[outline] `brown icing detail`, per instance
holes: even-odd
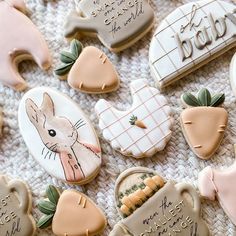
[[[190,121],[185,121],[184,124],[192,124],[192,122]]]
[[[26,6],[23,0],[10,0],[6,1],[1,1],[0,4],[0,32],[1,36],[0,43],[0,48],[1,52],[0,59],[1,68],[0,73],[0,81],[5,85],[17,90],[22,90],[26,88],[27,84],[21,76],[18,71],[18,65],[21,61],[25,60],[32,59],[36,62],[41,69],[46,69],[50,66],[51,60],[48,48],[46,43],[42,35],[35,26],[25,14],[27,10]]]
[[[201,145],[195,145],[194,148],[201,148],[203,146]]]
[[[52,227],[53,233],[58,236],[64,236],[66,232],[70,236],[79,236],[96,235],[102,233],[106,225],[106,220],[104,215],[102,211],[85,195],[74,190],[65,190],[60,197],[55,214],[53,218]],[[79,196],[82,196],[83,200],[82,203],[86,198],[86,206],[84,209],[83,205],[77,205]]]
[[[81,33],[81,35],[95,33],[104,45],[113,51],[120,51],[130,46],[141,38],[146,33],[151,29],[154,19],[154,13],[147,0],[134,0],[114,1],[100,0],[99,2],[90,0],[82,0],[78,5],[80,12],[73,11],[68,17],[65,27],[65,37],[71,38]]]
[[[86,206],[86,203],[87,201],[84,197],[83,208],[87,207]]]
[[[225,130],[218,130],[219,133],[224,133]]]
[[[28,188],[26,184],[21,181],[17,180],[8,180],[5,176],[0,176],[0,187],[1,191],[0,192],[1,206],[0,211],[1,217],[0,222],[1,220],[0,235],[5,236],[11,235],[14,230],[14,236],[33,236],[36,228],[34,220],[30,212],[32,207],[31,202],[31,196]]]
[[[203,159],[209,159],[214,153],[218,148],[221,142],[225,132],[218,133],[220,126],[222,131],[226,128],[228,120],[228,115],[225,109],[217,107],[195,107],[193,108],[188,108],[183,111],[181,115],[181,124],[184,135],[188,143],[193,150],[197,156]],[[193,124],[189,125],[185,125],[185,121],[188,121],[191,120]],[[201,148],[195,148],[199,146],[199,143],[202,143]]]
[[[116,90],[119,86],[119,80],[118,75],[115,69],[110,60],[106,57],[104,53],[97,48],[92,46],[88,46],[90,47],[85,47],[68,74],[68,82],[71,87],[80,91],[88,93],[101,93],[110,92]]]

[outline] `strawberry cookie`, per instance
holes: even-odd
[[[111,92],[117,90],[119,86],[119,80],[118,75],[114,67],[106,55],[102,51],[95,47],[90,46],[83,48],[82,44],[78,40],[74,39],[71,43],[71,52],[63,51],[61,54],[60,59],[63,64],[59,68],[55,70],[55,74],[62,79],[67,78],[69,85],[73,88],[82,92],[89,93],[97,93],[95,94]]]
[[[188,236],[193,235],[208,236],[209,232],[207,226],[201,218],[201,210],[200,199],[195,189],[191,185],[182,183],[177,184],[173,181],[165,181],[159,174],[152,170],[141,167],[135,167],[127,170],[118,177],[115,188],[115,201],[118,211],[123,219],[116,224],[109,236],[129,236],[133,235],[138,236],[154,236],[161,235],[166,236],[175,235]]]
[[[228,119],[228,115],[227,111],[223,107],[217,107],[224,102],[225,98],[225,94],[215,94],[213,97],[207,89],[201,89],[198,94],[198,97],[196,97],[190,93],[186,93],[181,96],[182,100],[187,107],[181,114],[181,117],[180,117],[183,133],[189,145],[197,156],[202,159],[209,159],[215,152],[218,148],[223,138],[225,130],[227,126]]]
[[[82,193],[75,190],[66,190],[60,193],[58,189],[53,186],[49,186],[46,191],[47,199],[40,201],[38,205],[39,210],[44,214],[40,219],[37,224],[38,227],[42,229],[52,225],[52,230],[55,235],[60,236],[92,236],[97,235],[103,232],[106,226],[106,219],[104,214],[95,204],[92,200]]]

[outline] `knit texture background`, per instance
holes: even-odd
[[[111,229],[120,219],[115,208],[113,195],[115,181],[118,174],[127,168],[135,166],[143,166],[155,169],[166,179],[173,179],[179,182],[188,182],[197,187],[197,177],[200,170],[209,165],[218,168],[223,168],[231,165],[235,159],[233,145],[236,141],[236,99],[231,90],[229,79],[229,64],[235,50],[232,50],[161,92],[168,100],[173,110],[174,124],[172,138],[163,152],[158,153],[151,158],[140,160],[125,157],[114,150],[102,137],[98,127],[98,120],[94,111],[94,104],[101,98],[105,98],[121,109],[127,109],[132,103],[129,87],[130,82],[139,78],[146,78],[152,87],[156,84],[151,76],[148,61],[148,51],[152,35],[160,21],[177,7],[189,1],[167,0],[151,0],[151,5],[156,13],[155,26],[152,31],[130,48],[118,54],[111,53],[98,40],[85,37],[81,39],[83,44],[96,46],[105,52],[117,68],[121,81],[119,91],[103,95],[88,95],[77,92],[69,87],[66,81],[59,81],[53,74],[53,70],[59,63],[59,51],[69,47],[63,36],[63,29],[65,18],[70,11],[76,7],[73,0],[44,1],[40,0],[26,0],[27,5],[31,12],[30,17],[46,38],[53,58],[53,66],[48,72],[44,72],[31,62],[25,62],[21,64],[20,71],[31,88],[39,86],[47,86],[69,95],[74,101],[78,103],[91,120],[99,136],[103,152],[103,163],[101,171],[95,180],[83,187],[68,185],[48,175],[30,154],[19,132],[17,117],[19,101],[25,92],[16,92],[9,88],[0,85],[0,105],[3,109],[4,121],[3,134],[0,144],[0,172],[14,178],[22,179],[28,183],[32,191],[33,197],[33,214],[36,220],[42,215],[36,208],[37,201],[43,197],[47,184],[53,184],[64,189],[73,188],[82,191],[95,201],[105,213],[108,220],[108,225],[103,235],[108,235]],[[224,106],[229,114],[229,124],[222,144],[211,160],[205,161],[198,159],[189,148],[182,134],[179,118],[183,108],[180,101],[181,93],[188,91],[193,93],[205,86],[214,93],[224,92],[226,96]],[[211,235],[227,236],[235,235],[236,230],[217,202],[203,201],[202,206],[203,217],[209,227]],[[50,229],[46,230],[38,230],[36,235],[53,235]]]

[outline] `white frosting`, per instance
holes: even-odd
[[[201,1],[189,3],[178,8],[165,18],[159,26],[155,33],[150,46],[149,57],[149,61],[152,73],[160,87],[163,87],[182,77],[223,53],[233,47],[236,42],[236,37],[233,36],[236,34],[236,15],[234,12],[236,8],[234,5],[218,0],[203,0]],[[177,34],[181,42],[180,42],[178,47],[176,36]],[[226,17],[229,12],[231,15]],[[204,27],[206,28],[206,32],[204,32]],[[186,39],[188,46],[186,42],[182,44]],[[180,54],[184,51],[184,55]]]
[[[90,122],[82,111],[75,102],[74,102],[68,97],[56,91],[49,88],[43,87],[39,87],[31,90],[24,95],[20,103],[18,117],[19,121],[19,125],[20,131],[28,148],[30,152],[44,169],[50,174],[61,180],[66,181],[65,177],[58,153],[52,152],[48,149],[45,146],[41,139],[37,130],[30,120],[26,112],[26,101],[29,97],[39,108],[41,106],[43,99],[44,92],[48,93],[53,101],[55,110],[55,115],[59,117],[64,117],[68,119],[72,124],[76,124],[78,120],[82,119],[85,125],[78,129],[79,140],[83,142],[100,148],[99,142],[95,132]],[[77,157],[83,169],[86,178],[92,178],[93,175],[92,170],[97,172],[99,170],[101,163],[101,153],[98,153],[99,158],[90,159],[88,163],[89,155],[83,155],[83,158]]]
[[[133,105],[128,111],[120,111],[113,107],[106,100],[102,99],[98,101],[95,107],[96,112],[99,117],[99,126],[103,132],[104,138],[111,144],[113,148],[118,150],[123,154],[128,156],[131,155],[137,158],[151,156],[156,152],[164,149],[171,136],[171,131],[172,121],[170,116],[171,112],[166,100],[159,92],[156,88],[148,87],[148,81],[140,79],[132,82],[130,86],[133,99]],[[133,114],[146,125],[145,129],[130,124],[130,119]]]

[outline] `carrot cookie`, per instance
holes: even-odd
[[[154,13],[147,0],[124,0],[120,1],[112,0],[101,0],[97,1],[87,0],[83,0],[78,3],[77,10],[70,13],[67,19],[65,27],[65,37],[71,38],[77,35],[94,35],[98,37],[102,43],[112,51],[120,51],[132,45],[147,33],[152,27],[154,20]]]
[[[127,236],[131,235],[154,236],[161,235],[166,236],[179,234],[179,235],[184,236],[195,235],[208,236],[209,234],[208,228],[201,218],[201,208],[199,196],[196,191],[191,185],[182,183],[177,184],[172,181],[166,181],[154,171],[141,167],[137,167],[126,170],[117,178],[115,189],[115,201],[119,212],[123,219],[116,224],[109,236]],[[190,196],[188,199],[184,193]]]
[[[133,104],[129,110],[125,111],[119,111],[104,99],[99,100],[95,106],[95,110],[99,118],[99,127],[101,128],[104,138],[111,144],[113,148],[119,151],[126,156],[132,156],[136,158],[148,157],[154,155],[156,152],[164,149],[171,136],[171,129],[172,125],[171,110],[165,98],[159,92],[156,88],[148,86],[148,81],[140,79],[132,82],[130,86],[133,99]]]
[[[66,78],[68,79],[68,84],[73,88],[82,92],[89,93],[97,93],[95,94],[111,92],[117,90],[119,86],[119,80],[118,75],[114,67],[106,55],[102,51],[95,47],[90,46],[83,48],[82,44],[78,40],[74,39],[71,43],[71,52],[63,51],[60,58],[63,64],[54,71],[56,75],[63,79]]]
[[[31,153],[44,169],[50,174],[60,179],[69,183],[80,184],[84,184],[94,179],[100,170],[101,162],[101,150],[98,138],[90,122],[80,108],[68,97],[58,92],[46,87],[40,87],[31,90],[25,94],[20,103],[19,110],[19,125],[21,133]]]
[[[169,15],[163,21],[158,27],[151,42],[149,54],[149,61],[152,74],[160,88],[162,88],[187,75],[235,46],[236,42],[236,23],[235,6],[231,3],[219,0],[204,0],[200,1],[195,1],[184,5],[178,8]]]
[[[227,126],[228,120],[228,115],[227,111],[223,107],[217,107],[224,102],[225,98],[225,94],[218,94],[211,96],[210,92],[206,89],[201,89],[198,94],[197,98],[190,93],[186,93],[182,95],[182,99],[185,104],[189,107],[182,112],[180,116],[183,133],[189,145],[193,151],[199,158],[204,159],[209,159],[215,152],[218,148],[223,138],[225,130]]]
[[[36,225],[40,228],[45,228],[52,225],[52,230],[55,235],[60,236],[93,236],[102,233],[106,226],[106,219],[103,212],[98,208],[92,200],[82,193],[75,190],[66,190],[61,193],[53,186],[49,186],[46,191],[47,195],[47,199],[40,201],[38,205],[39,210],[45,214],[40,219]]]
[[[29,59],[33,59],[37,63],[39,67],[43,69],[47,69],[51,65],[51,60],[48,48],[46,43],[43,37],[34,24],[30,20],[26,15],[27,9],[23,0],[6,0],[0,2],[0,36],[0,63],[1,67],[0,74],[0,81],[5,85],[17,90],[21,90],[26,89],[27,85],[23,78],[20,75],[18,71],[18,65],[21,61]]]
[[[36,227],[35,222],[30,212],[32,207],[30,191],[25,183],[19,180],[10,180],[6,177],[1,175],[0,178],[0,200],[1,198],[0,205],[0,236],[34,236]]]

